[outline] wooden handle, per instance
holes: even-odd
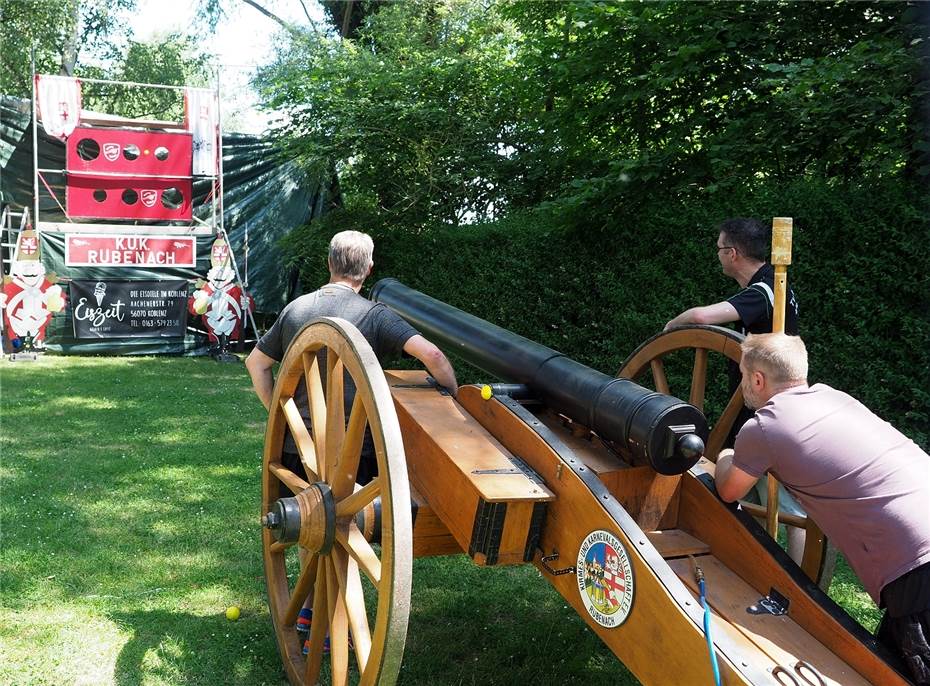
[[[774,283],[773,333],[784,333],[785,329],[787,294],[787,266],[791,264],[793,222],[792,218],[777,217],[772,220],[772,243],[771,262],[775,268]],[[768,496],[766,518],[766,529],[773,538],[777,537],[778,519],[778,483],[775,478],[769,475],[767,492]]]
[[[792,243],[793,219],[788,217],[774,217],[772,225],[772,241],[771,264],[778,266],[782,265],[786,266],[791,264]]]

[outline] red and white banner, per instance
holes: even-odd
[[[65,262],[67,266],[92,266],[105,267],[128,266],[143,266],[151,268],[166,267],[196,267],[196,241],[195,237],[103,234],[82,234],[66,234],[65,251]]]
[[[35,74],[35,80],[38,114],[45,130],[50,136],[64,139],[70,136],[79,122],[82,107],[81,86],[79,81],[72,77]]]

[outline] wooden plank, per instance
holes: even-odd
[[[451,397],[441,395],[430,387],[410,387],[426,385],[426,373],[421,371],[393,371],[386,374],[397,409],[408,417],[408,429],[420,435],[416,439],[419,449],[442,453],[453,468],[468,478],[480,498],[489,503],[522,500],[535,502],[551,500],[554,496],[543,486],[534,483],[521,473],[491,473],[499,470],[512,471],[516,465],[510,460],[512,454],[490,435],[469,415],[460,408]],[[411,471],[415,470],[420,462],[415,451],[408,451],[408,459],[411,463]],[[421,465],[426,469],[441,468],[434,461]],[[419,489],[424,493],[432,493],[426,489]],[[428,438],[431,447],[424,445]],[[404,430],[405,444],[408,434]]]
[[[467,386],[459,389],[458,402],[511,451],[521,456],[540,476],[557,497],[549,504],[539,547],[547,554],[558,551],[561,557],[550,564],[556,569],[574,566],[581,543],[590,532],[601,529],[609,530],[621,539],[629,555],[635,581],[635,595],[629,617],[621,626],[608,628],[596,623],[585,609],[575,574],[552,575],[543,567],[538,555],[534,562],[544,577],[618,658],[646,685],[665,686],[672,681],[682,684],[712,683],[705,642],[696,605],[690,596],[688,610],[678,603],[640,553],[648,543],[646,537],[631,539],[621,530],[578,476],[531,428],[499,402],[481,400],[479,388]],[[737,667],[739,660],[748,659],[762,670],[772,666],[771,661],[741,636],[729,645],[738,647],[729,654],[718,652],[722,677],[729,686],[751,683]],[[668,579],[685,595],[689,592],[667,568]]]
[[[647,533],[649,540],[665,559],[690,555],[702,555],[710,552],[710,546],[679,529],[668,529],[670,530],[651,531]]]
[[[716,557],[757,592],[759,598],[774,587],[789,600],[791,618],[868,681],[874,684],[906,686],[901,676],[847,630],[833,615],[818,604],[788,573],[772,556],[768,554],[746,529],[735,520],[724,504],[691,474],[685,474],[682,483],[678,527],[710,545]]]
[[[444,555],[459,554],[467,551],[462,549],[447,528],[439,518],[422,495],[414,489],[412,484],[410,488],[411,500],[416,504],[416,513],[413,523],[413,558]]]
[[[607,449],[598,438],[590,436],[579,436],[566,429],[564,416],[546,410],[538,415],[538,419],[551,429],[558,432],[567,446],[574,452],[576,456],[580,457],[588,468],[595,472],[603,480],[604,476],[620,470],[628,469],[629,465],[616,455]]]
[[[608,475],[601,475],[601,479],[613,495],[630,514],[642,529],[648,531],[675,528],[677,524],[679,501],[679,488],[681,477],[678,475],[670,476],[658,474],[651,467],[641,466],[613,472]]]
[[[539,414],[539,420],[552,430],[558,432],[561,439],[584,463],[587,468],[593,470],[644,531],[674,528],[677,521],[679,476],[660,475],[648,466],[632,467],[606,448],[600,440],[576,436],[557,414],[547,411]]]
[[[823,678],[826,686],[868,686],[869,682],[794,621],[790,615],[752,614],[747,612],[747,608],[757,603],[761,595],[713,556],[705,555],[697,560],[704,573],[706,581],[707,597],[713,611],[723,617],[781,666],[791,672],[798,661],[802,660],[815,668]],[[684,558],[669,561],[669,565],[693,591],[698,591],[690,561]]]
[[[404,440],[411,485],[426,497],[431,508],[454,538],[456,545],[451,547],[447,539],[415,543],[416,553],[439,554],[462,551],[474,551],[473,559],[479,564],[523,563],[530,517],[522,517],[527,528],[521,533],[515,527],[522,524],[510,517],[521,517],[521,510],[516,504],[525,503],[531,510],[533,504],[552,500],[554,496],[545,486],[535,481],[518,469],[509,452],[449,396],[444,396],[426,384],[426,373],[421,371],[386,372]],[[504,542],[503,531],[478,518],[481,507],[503,517],[502,524],[508,535]],[[488,543],[477,526],[488,526],[492,539]],[[486,549],[480,551],[473,545],[477,541]]]
[[[509,504],[506,518],[504,524],[497,564],[523,564],[532,515],[535,503],[518,502]]]

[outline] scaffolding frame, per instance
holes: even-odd
[[[223,128],[222,109],[220,105],[220,71],[216,70],[213,88],[208,89],[216,100],[217,120],[214,144],[217,157],[216,173],[211,175],[191,174],[191,182],[198,178],[210,180],[210,191],[207,195],[210,205],[210,224],[193,215],[189,226],[176,226],[163,223],[127,224],[70,221],[66,212],[64,222],[43,221],[40,212],[40,179],[48,187],[42,173],[55,174],[66,177],[68,173],[79,175],[66,169],[39,168],[39,157],[38,114],[36,76],[34,48],[31,60],[33,163],[33,220],[36,231],[113,233],[177,235],[225,235],[223,208]],[[183,129],[183,125],[172,122],[134,119],[113,116],[105,119],[90,117],[93,122],[116,128],[142,128]],[[139,88],[146,88],[186,92],[189,87],[114,80],[74,77],[82,83],[112,85]],[[61,209],[65,209],[49,187],[49,192]],[[145,175],[146,178],[169,178],[159,175]]]

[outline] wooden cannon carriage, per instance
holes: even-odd
[[[430,383],[424,371],[383,371],[363,336],[343,319],[315,320],[294,340],[281,364],[266,432],[262,476],[263,548],[270,612],[287,676],[293,684],[394,684],[400,672],[407,629],[413,557],[464,553],[479,565],[533,564],[643,684],[711,684],[713,680],[697,577],[706,579],[713,647],[723,684],[843,685],[908,683],[884,658],[878,643],[818,588],[822,537],[809,535],[803,572],[746,512],[722,503],[712,489],[712,463],[700,456],[717,455],[743,401],[738,390],[711,426],[702,411],[709,358],[739,359],[740,335],[713,326],[681,329],[657,336],[636,349],[614,379],[391,280],[377,283],[371,297],[388,305],[443,348],[508,383],[494,387],[462,386],[454,399]],[[675,351],[695,350],[688,403],[669,395],[663,360]],[[367,427],[375,447],[380,474],[363,488],[354,484]],[[306,481],[281,464],[285,428],[290,427],[308,477]],[[310,596],[314,611],[308,656],[294,627],[299,610]],[[306,430],[293,397],[301,379],[308,388],[312,431]],[[633,382],[647,372],[660,392],[651,391]],[[345,402],[347,378],[357,388],[350,406]],[[279,499],[281,483],[298,495]]]

